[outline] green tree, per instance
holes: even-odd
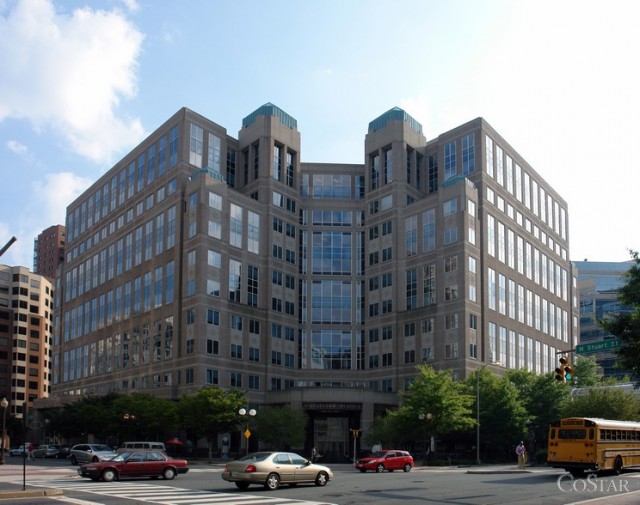
[[[610,387],[602,387],[592,388],[582,394],[573,397],[564,404],[562,411],[562,417],[595,417],[614,420],[623,420],[636,421],[640,420],[640,397],[633,391],[629,391],[612,386]]]
[[[134,393],[120,396],[113,401],[111,418],[113,431],[121,433],[121,442],[130,437],[133,440],[149,440],[162,441],[176,430],[178,426],[177,406],[175,402],[148,394]]]
[[[598,373],[598,364],[595,356],[577,356],[572,363],[574,370],[574,377],[571,381],[571,384],[575,387],[588,387],[597,385],[601,383],[601,378]]]
[[[60,423],[57,427],[64,437],[77,440],[86,440],[89,435],[93,435],[97,440],[106,441],[115,435],[113,428],[116,414],[112,408],[113,403],[119,395],[115,393],[100,396],[94,395],[86,396],[75,402],[65,405],[55,423]]]
[[[449,370],[437,371],[426,365],[417,365],[418,376],[401,396],[401,406],[394,410],[388,410],[384,416],[377,416],[374,420],[372,428],[364,435],[364,441],[369,444],[380,443],[391,446],[405,447],[409,444],[424,448],[426,454],[426,442],[430,436],[436,437],[447,433],[468,430],[476,424],[472,416],[472,406],[474,399],[465,383],[453,380]]]
[[[528,441],[529,449],[534,453],[546,449],[549,425],[562,417],[562,410],[569,397],[571,389],[569,384],[556,381],[553,372],[543,375],[538,375],[525,370],[509,370],[505,376],[506,380],[510,381],[518,390],[529,419],[527,427],[529,433],[524,439]]]
[[[178,415],[181,420],[195,447],[199,438],[206,437],[208,444],[208,459],[211,463],[213,445],[219,433],[235,430],[239,424],[238,411],[246,402],[244,392],[237,390],[225,391],[215,386],[206,386],[197,391],[195,395],[186,395],[181,398],[178,405]]]
[[[474,402],[474,397],[465,383],[453,380],[450,371],[446,370],[437,371],[430,366],[424,365],[417,365],[419,375],[406,391],[401,393],[402,407],[398,410],[403,417],[408,417],[414,426],[420,426],[420,414],[431,414],[431,422],[429,428],[430,434],[434,436],[442,433],[467,429],[475,424],[472,415],[472,406]]]
[[[300,409],[293,409],[288,406],[274,406],[261,409],[255,420],[255,431],[261,442],[273,449],[278,450],[287,450],[293,448],[300,448],[304,446],[305,436],[308,418],[304,411]]]
[[[463,382],[455,381],[448,370],[437,371],[429,365],[417,365],[418,376],[407,390],[401,393],[401,406],[397,411],[389,413],[389,422],[395,427],[397,439],[422,443],[430,437],[436,437],[444,433],[467,430],[476,423],[472,417],[472,406],[474,402],[474,396],[470,394],[468,386]]]
[[[503,457],[510,455],[512,447],[525,437],[530,417],[524,405],[523,395],[516,385],[506,377],[501,378],[487,370],[479,370],[468,376],[467,383],[475,390],[479,381],[480,389],[480,428],[481,432],[480,447],[481,454]],[[473,416],[477,416],[475,407]]]
[[[623,274],[625,283],[619,290],[618,300],[624,305],[631,307],[630,311],[622,311],[617,314],[608,316],[607,320],[599,321],[600,325],[611,334],[620,338],[622,342],[621,348],[617,351],[620,368],[630,370],[636,381],[640,381],[640,258],[638,252],[629,250],[634,263],[628,271]]]

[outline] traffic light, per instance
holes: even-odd
[[[573,373],[573,368],[571,364],[565,356],[564,371],[565,380],[569,381],[573,379],[574,371]]]
[[[560,382],[564,382],[566,381],[564,373],[564,368],[562,364],[562,362],[563,358],[560,358],[560,363],[561,363],[559,367],[555,368],[555,379]]]
[[[573,368],[569,361],[567,354],[560,356],[559,360],[560,366],[555,369],[555,379],[561,382],[565,382],[573,379]]]

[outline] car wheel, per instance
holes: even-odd
[[[278,475],[274,473],[270,473],[272,474],[269,474],[264,485],[267,490],[275,490],[279,487],[280,481],[280,479]]]
[[[379,473],[383,472],[384,470],[385,469],[383,464],[381,463],[379,464],[378,464],[376,468],[376,472]]]
[[[77,465],[78,462],[77,461],[76,457],[72,455],[70,458],[70,461],[72,465]]]
[[[116,479],[117,476],[115,471],[112,469],[107,469],[103,471],[102,475],[102,479],[106,482],[111,482]]]
[[[326,485],[329,480],[328,474],[326,472],[322,471],[321,470],[316,477],[315,481],[315,485],[321,487]]]
[[[166,480],[172,480],[176,475],[176,471],[172,468],[165,468],[165,470],[163,472],[163,478]]]
[[[411,470],[411,466],[408,462],[407,464],[405,464],[404,468],[404,472],[410,472]]]
[[[249,487],[249,483],[247,482],[242,481],[239,481],[235,482],[236,487],[240,489],[241,490],[245,490]]]

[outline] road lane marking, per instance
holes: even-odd
[[[180,488],[159,484],[152,484],[134,481],[122,483],[118,482],[117,488],[105,483],[75,479],[73,480],[45,480],[28,483],[33,486],[59,488],[71,491],[79,491],[123,499],[128,499],[166,505],[184,505],[188,504],[199,505],[275,505],[337,505],[333,503],[304,500],[261,496],[248,494],[213,492]],[[96,505],[93,501],[85,504],[80,503],[76,505]]]

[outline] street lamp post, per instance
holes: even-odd
[[[241,417],[245,419],[245,429],[244,434],[246,441],[246,449],[245,454],[249,454],[249,440],[251,436],[251,433],[249,429],[249,423],[252,418],[256,416],[257,413],[255,409],[251,409],[247,411],[245,408],[241,408],[238,412]]]
[[[4,455],[5,451],[6,429],[6,410],[9,404],[5,396],[0,401],[0,406],[2,409],[2,428],[0,450],[0,464],[5,464]]]
[[[481,464],[480,455],[480,377],[481,373],[487,366],[491,364],[496,365],[500,365],[499,361],[492,363],[487,363],[480,368],[477,372],[476,381],[476,414],[477,418],[476,435],[476,464],[479,465]]]
[[[420,413],[418,416],[419,419],[425,421],[425,442],[424,449],[423,466],[426,466],[427,456],[427,452],[429,440],[428,432],[427,428],[428,426],[428,422],[433,419],[433,415],[430,413]]]

